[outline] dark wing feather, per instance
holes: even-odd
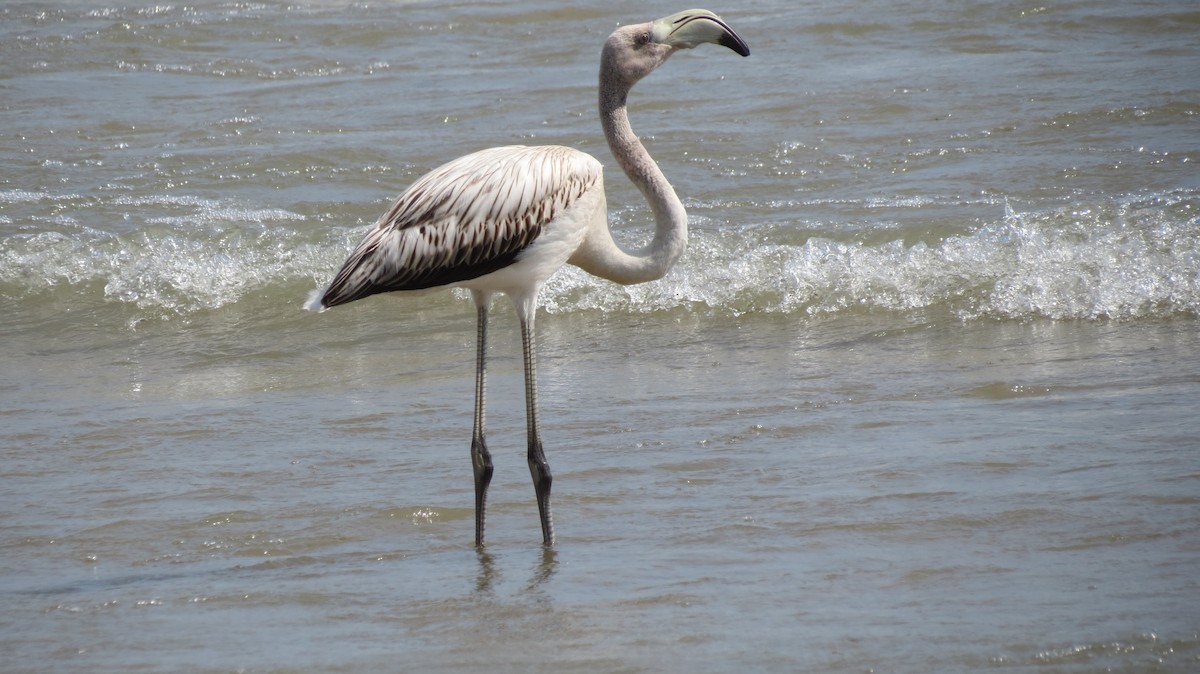
[[[530,147],[510,146],[476,152],[448,163],[425,175],[399,196],[385,215],[379,219],[349,257],[322,296],[320,304],[327,308],[383,292],[424,289],[453,284],[488,274],[511,264],[552,220],[598,181],[601,167],[594,158],[570,148],[553,146]]]

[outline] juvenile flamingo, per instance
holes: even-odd
[[[461,157],[431,171],[402,193],[354,250],[328,286],[313,292],[306,307],[317,312],[377,293],[425,291],[451,287],[469,288],[477,310],[477,343],[474,427],[470,452],[474,471],[476,546],[484,546],[485,496],[494,470],[485,439],[486,350],[488,307],[495,292],[509,295],[519,318],[524,359],[529,468],[533,479],[545,546],[555,543],[550,498],[552,476],[542,446],[538,411],[534,326],[538,292],[545,281],[566,262],[593,274],[626,285],[661,279],[677,260],[687,244],[687,215],[674,190],[632,130],[626,112],[626,98],[632,87],[677,51],[713,42],[748,57],[748,45],[721,19],[711,11],[693,9],[647,23],[621,27],[611,34],[602,48],[599,84],[599,115],[611,152],[629,179],[642,191],[654,214],[657,229],[651,243],[642,250],[627,252],[616,245],[609,230],[601,163],[587,154],[565,146],[512,146],[492,148]]]

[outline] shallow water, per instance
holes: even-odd
[[[86,1],[0,7],[0,339],[0,595],[0,670],[7,671],[966,671],[1191,671],[1200,666],[1200,471],[1194,416],[1200,393],[1200,118],[1200,15],[1187,3],[734,4],[716,8],[752,46],[749,60],[710,47],[679,55],[633,92],[631,117],[691,213],[691,246],[678,268],[660,282],[622,289],[567,268],[544,289],[539,364],[547,453],[555,474],[556,549],[543,551],[526,467],[519,343],[511,311],[494,310],[489,429],[496,465],[486,553],[474,551],[469,459],[474,313],[462,295],[372,299],[314,316],[298,308],[405,184],[444,160],[491,144],[564,143],[595,153],[607,166],[612,227],[630,245],[648,237],[648,214],[607,153],[594,118],[595,53],[613,25],[680,9],[645,5],[240,3],[120,5]]]

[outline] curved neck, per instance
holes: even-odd
[[[627,176],[639,189],[647,200],[654,214],[656,225],[654,238],[646,248],[633,252],[622,251],[612,240],[610,234],[600,242],[590,242],[599,246],[597,264],[584,266],[588,272],[625,284],[638,283],[658,279],[665,275],[681,255],[687,244],[687,214],[675,191],[633,131],[628,120],[626,98],[633,84],[620,78],[618,68],[611,67],[606,57],[601,68],[599,94],[600,118],[611,152]]]

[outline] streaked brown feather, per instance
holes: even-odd
[[[423,289],[453,284],[494,272],[512,263],[557,217],[600,179],[600,165],[592,158],[571,148],[555,146],[510,146],[480,151],[460,158],[431,171],[402,193],[353,251],[324,294],[320,304],[328,308],[380,292]]]

